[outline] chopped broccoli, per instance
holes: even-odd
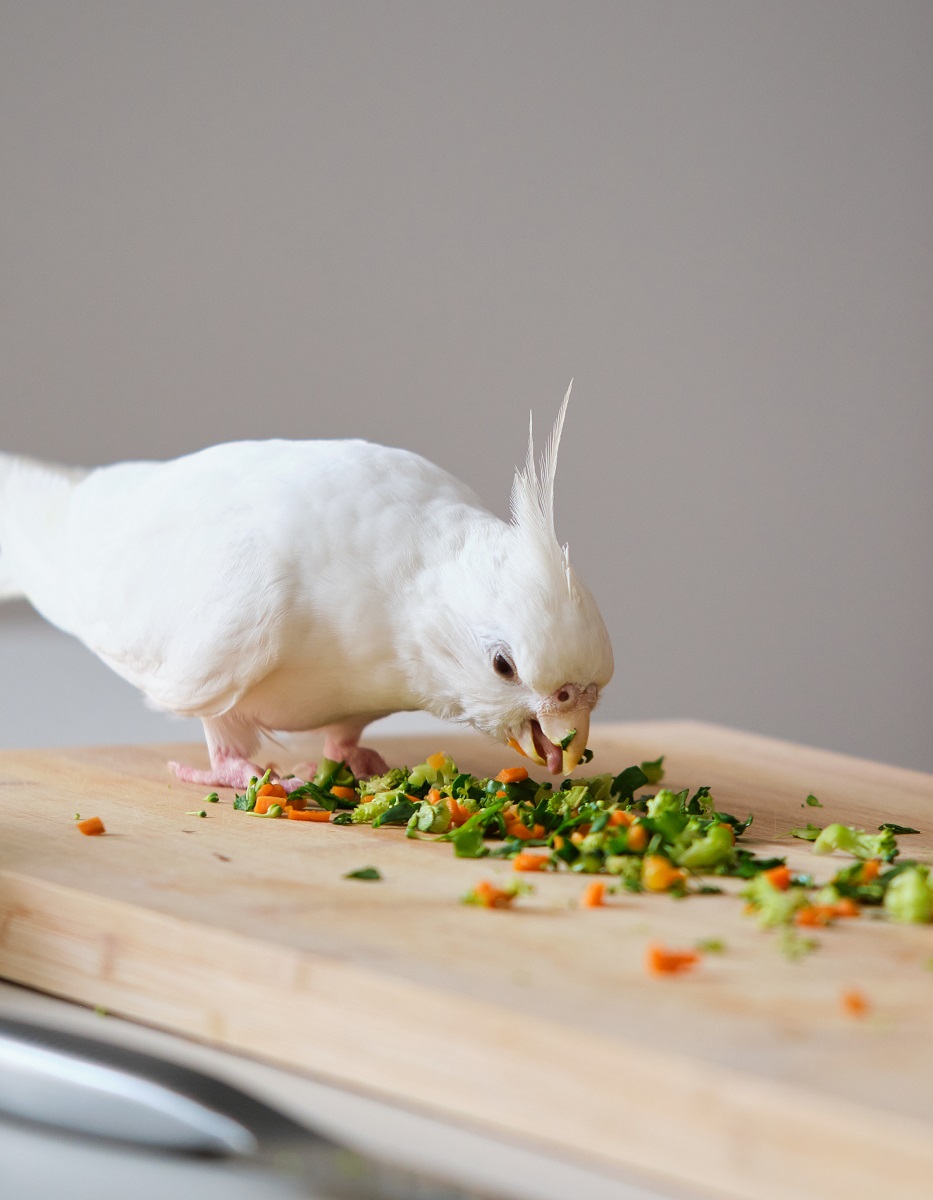
[[[375,776],[359,784],[359,790],[362,797],[373,796],[403,788],[409,776],[408,768],[394,768],[381,776]]]
[[[792,886],[786,889],[776,888],[764,873],[758,873],[740,893],[755,909],[760,925],[766,928],[790,924],[797,909],[810,902],[804,888]]]
[[[734,855],[734,838],[731,828],[724,824],[715,824],[704,834],[691,841],[683,850],[674,852],[673,857],[676,864],[693,871],[705,871],[731,861]]]
[[[894,835],[888,829],[875,834],[849,826],[836,823],[825,827],[816,839],[813,846],[813,852],[817,854],[829,854],[838,849],[863,859],[879,858],[891,862],[898,852]]]
[[[352,823],[371,823],[378,817],[387,812],[406,795],[400,787],[395,789],[382,792],[368,801],[360,803],[351,813]]]
[[[902,870],[891,879],[887,887],[883,901],[885,910],[893,920],[906,923],[924,923],[929,922],[933,913],[933,885],[930,881],[928,867],[917,865]]]

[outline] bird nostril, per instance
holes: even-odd
[[[561,690],[557,696],[558,701],[562,702],[566,702],[569,698],[569,693],[565,690]]]

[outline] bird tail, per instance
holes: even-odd
[[[0,452],[0,602],[26,597],[29,591],[16,566],[19,556],[10,550],[17,541],[17,531],[24,527],[23,516],[47,510],[52,501],[86,474],[85,470],[65,467],[21,456]]]

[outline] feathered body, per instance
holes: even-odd
[[[220,445],[172,461],[125,463],[85,472],[0,454],[0,595],[24,594],[49,621],[76,636],[159,708],[204,720],[212,758],[237,764],[225,774],[242,776],[263,732],[328,729],[335,749],[367,766],[379,759],[356,745],[367,722],[396,711],[419,709],[471,724],[542,759],[529,725],[540,706],[570,682],[591,702],[612,673],[611,648],[595,602],[571,569],[552,531],[553,475],[563,410],[539,472],[530,456],[513,489],[513,522],[505,523],[489,512],[466,484],[416,454],[356,440],[239,442]],[[509,679],[493,668],[499,654],[514,668]],[[226,782],[219,770],[189,775]]]

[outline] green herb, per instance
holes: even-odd
[[[200,810],[193,810],[187,811],[185,815],[193,815],[198,817],[205,818],[207,815],[206,810],[202,809]]]
[[[658,759],[642,762],[639,767],[645,776],[647,782],[653,785],[661,782],[664,776],[663,762],[665,756],[661,755]]]
[[[712,938],[699,941],[694,945],[698,951],[706,953],[724,953],[726,949],[726,944],[722,939],[716,938]]]
[[[812,807],[823,807],[822,803],[817,798],[814,794],[809,794],[806,798],[805,805]]]
[[[382,880],[383,877],[378,869],[374,867],[365,867],[360,869],[346,873],[343,878],[347,879],[370,880]]]
[[[218,803],[220,798],[218,792],[212,792],[205,797],[202,803]]]
[[[885,822],[878,827],[879,831],[888,831],[897,836],[904,835],[919,834],[920,830],[890,822]]]
[[[611,787],[611,794],[617,796],[621,803],[629,802],[633,799],[635,791],[649,782],[648,776],[640,766],[630,766],[614,778]]]
[[[244,794],[235,796],[234,809],[242,811],[252,812],[255,808],[258,792],[261,787],[268,783],[271,775],[271,769],[268,769],[259,780],[254,775],[251,779]]]
[[[562,750],[566,750],[577,735],[577,730],[573,728],[558,744]]]
[[[406,824],[416,809],[416,804],[405,796],[397,801],[372,821],[373,828],[377,828],[385,824],[395,823],[400,824]]]

